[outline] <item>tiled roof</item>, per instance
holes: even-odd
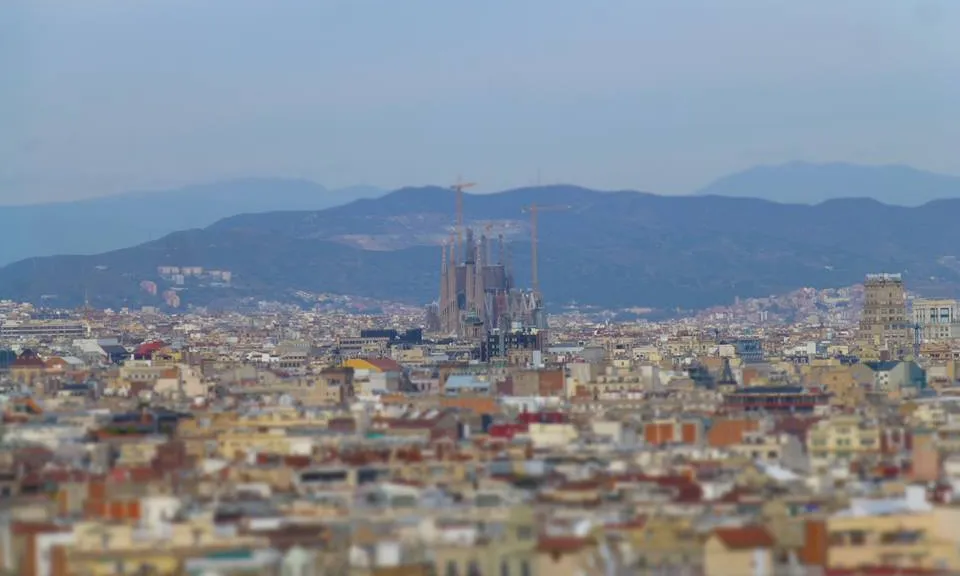
[[[45,368],[46,364],[33,350],[27,349],[11,364],[11,368]]]
[[[594,539],[572,536],[543,536],[538,540],[537,550],[542,553],[555,554],[566,554],[579,552],[583,548],[594,544]]]
[[[759,427],[759,421],[755,419],[737,418],[739,419],[723,419],[715,420],[707,435],[710,446],[717,447],[724,447],[729,445],[742,443],[745,432],[757,431]]]
[[[134,354],[140,356],[151,354],[165,347],[165,343],[158,341],[152,342],[146,342],[142,344],[135,349]]]
[[[402,372],[402,366],[392,359],[386,358],[370,358],[365,361],[372,365],[382,372]]]
[[[728,549],[745,549],[764,548],[773,546],[775,542],[773,538],[765,528],[758,526],[743,526],[745,527],[722,528],[715,529],[714,533]]]

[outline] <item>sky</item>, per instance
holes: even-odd
[[[755,165],[799,160],[902,164],[960,175],[960,3],[953,0],[487,0],[477,2],[437,0],[1,0],[0,5],[0,203],[33,203],[252,176],[305,177],[330,187],[364,184],[385,188],[454,182],[459,174],[478,183],[479,192],[558,181],[603,189],[633,189],[668,194],[689,193],[721,176]]]

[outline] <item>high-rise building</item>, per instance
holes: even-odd
[[[908,349],[913,343],[913,335],[912,324],[908,318],[906,293],[901,274],[868,274],[865,281],[864,302],[860,325],[860,338],[883,350],[898,354]]]

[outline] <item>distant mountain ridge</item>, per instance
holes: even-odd
[[[172,190],[133,192],[68,202],[9,206],[0,206],[0,265],[28,257],[61,254],[94,254],[156,239],[175,231],[207,226],[225,217],[242,213],[275,210],[315,210],[330,207],[357,199],[383,195],[382,191],[372,187],[360,186],[331,191],[318,184],[304,180],[273,178],[251,178],[190,186]]]
[[[251,178],[182,187],[178,189],[128,193],[69,202],[30,205],[0,206],[0,265],[28,257],[64,254],[94,254],[146,242],[179,230],[207,227],[221,219],[237,215],[281,211],[317,210],[344,204],[357,199],[370,199],[382,196],[384,192],[368,185],[332,190],[305,180],[274,178]],[[696,195],[711,195],[760,198],[779,202],[813,204],[838,198],[871,197],[887,204],[916,206],[935,199],[960,197],[960,177],[936,174],[902,166],[861,166],[841,163],[821,164],[795,162],[776,166],[761,166],[722,178],[700,190]],[[412,243],[437,240],[428,235]],[[385,209],[374,204],[368,204],[368,209]],[[351,234],[342,230],[343,237]]]
[[[710,195],[757,198],[784,203],[814,204],[844,198],[870,198],[887,204],[903,206],[919,206],[934,200],[960,198],[960,177],[925,171],[902,165],[871,166],[842,163],[822,163],[793,162],[779,165],[759,166],[720,178],[698,191],[697,195]]]
[[[869,272],[904,272],[911,289],[951,293],[960,283],[960,228],[952,225],[960,211],[960,199],[935,201],[919,207],[890,206],[870,199],[835,199],[815,205],[782,204],[759,199],[712,196],[664,196],[635,192],[600,192],[573,186],[546,186],[464,197],[466,223],[478,231],[505,236],[518,283],[529,285],[529,216],[522,209],[532,203],[559,206],[559,210],[541,213],[539,224],[540,279],[548,302],[554,305],[574,301],[608,307],[696,308],[731,302],[735,297],[759,297],[787,292],[802,286],[846,286],[859,282]],[[404,188],[377,199],[364,199],[319,211],[284,211],[233,216],[202,229],[179,232],[134,247],[91,256],[34,258],[0,268],[0,297],[32,301],[49,294],[48,304],[77,305],[86,293],[97,307],[158,305],[161,300],[139,288],[143,280],[156,281],[161,292],[174,286],[157,276],[157,266],[200,266],[234,273],[230,287],[199,280],[180,287],[182,303],[198,305],[242,299],[293,300],[296,291],[350,294],[422,304],[437,298],[441,242],[453,232],[454,194],[443,187]]]

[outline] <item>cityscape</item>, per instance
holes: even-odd
[[[166,307],[57,309],[6,300],[0,303],[0,406],[2,410],[0,567],[12,574],[258,574],[427,575],[642,574],[725,575],[953,574],[960,570],[955,487],[960,487],[960,384],[960,301],[910,293],[901,273],[869,273],[859,285],[744,299],[663,320],[617,320],[618,312],[569,306],[548,314],[534,259],[529,289],[514,275],[504,243],[466,225],[458,200],[450,237],[441,244],[436,299],[425,307],[337,295],[300,294],[309,306],[262,301],[246,311],[181,310],[172,289]],[[179,286],[190,276],[230,283],[230,271],[169,265],[157,272]]]
[[[337,2],[318,0],[0,0],[0,576],[960,576],[960,59],[960,3],[955,0],[627,1]]]

